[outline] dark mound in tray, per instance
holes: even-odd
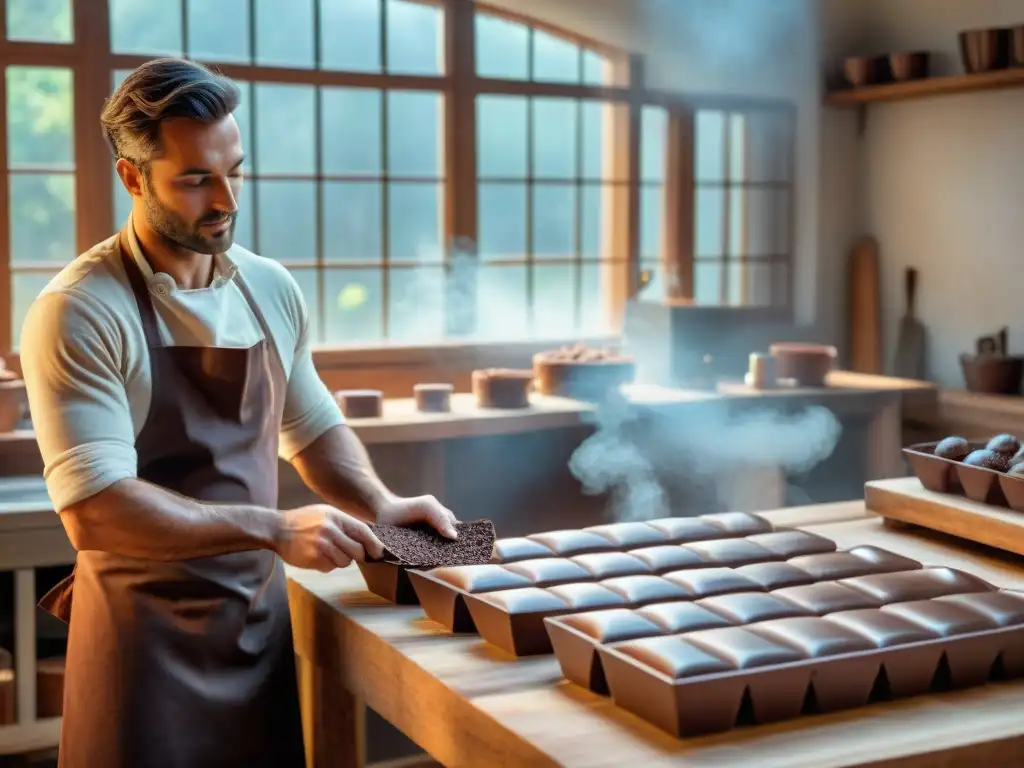
[[[456,523],[458,538],[453,540],[444,537],[432,527],[426,524],[403,526],[372,524],[371,529],[385,547],[384,556],[378,561],[414,568],[427,568],[482,564],[490,562],[496,537],[494,526],[490,519]]]

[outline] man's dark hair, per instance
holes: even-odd
[[[198,63],[176,58],[162,58],[149,61],[133,71],[107,100],[101,115],[102,129],[115,158],[124,158],[141,167],[160,154],[159,131],[161,122],[168,118],[184,117],[208,124],[215,122],[234,112],[240,102],[240,90],[230,79]]]

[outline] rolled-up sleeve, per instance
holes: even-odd
[[[333,396],[320,377],[314,366],[309,336],[308,310],[299,286],[292,277],[288,282],[292,294],[288,302],[297,340],[288,382],[280,435],[280,456],[289,461],[330,429],[345,423],[344,417]]]
[[[137,477],[137,456],[134,445],[135,435],[120,362],[122,335],[109,312],[91,301],[64,291],[55,291],[41,295],[30,308],[23,326],[20,346],[22,367],[33,426],[44,464],[44,476],[49,494],[57,511],[97,494],[119,480]]]

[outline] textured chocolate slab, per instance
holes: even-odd
[[[430,568],[446,566],[482,564],[490,562],[496,538],[493,524],[489,519],[456,523],[457,539],[449,539],[427,524],[418,524],[410,526],[371,524],[370,528],[386,548],[381,561],[409,567]]]

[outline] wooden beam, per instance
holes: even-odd
[[[670,112],[667,129],[664,179],[662,247],[663,289],[665,298],[680,300],[692,300],[694,292],[695,209],[694,160],[694,113],[684,108],[677,108]]]
[[[76,168],[75,203],[76,229],[76,248],[80,254],[111,235],[114,230],[113,158],[100,129],[99,116],[102,106],[112,90],[112,73],[107,60],[110,49],[108,0],[91,0],[73,4],[73,17],[75,45],[82,55],[81,61],[74,66],[74,115],[73,136]]]
[[[0,256],[2,263],[0,270],[0,298],[4,303],[0,316],[0,348],[7,352],[13,349],[17,342],[13,337],[13,314],[14,298],[11,269],[12,258],[10,188],[10,181],[8,150],[8,115],[7,72],[9,65],[4,67],[0,81],[0,165],[4,170],[4,178],[0,188]],[[0,31],[5,34],[4,25],[0,25]]]
[[[478,324],[476,316],[479,264],[476,137],[476,100],[474,85],[476,68],[475,49],[475,15],[473,5],[465,0],[445,0],[445,72],[448,79],[444,102],[444,148],[445,188],[443,238],[449,270],[446,285],[445,315],[447,335],[454,337],[468,336],[475,332]]]
[[[605,108],[607,130],[604,139],[604,178],[625,180],[627,184],[605,187],[602,199],[602,242],[603,246],[601,276],[604,312],[609,330],[622,328],[626,303],[638,291],[640,250],[640,153],[642,118],[644,99],[644,61],[636,55],[614,61],[611,70],[614,87],[628,87],[631,99],[625,104],[607,104]]]

